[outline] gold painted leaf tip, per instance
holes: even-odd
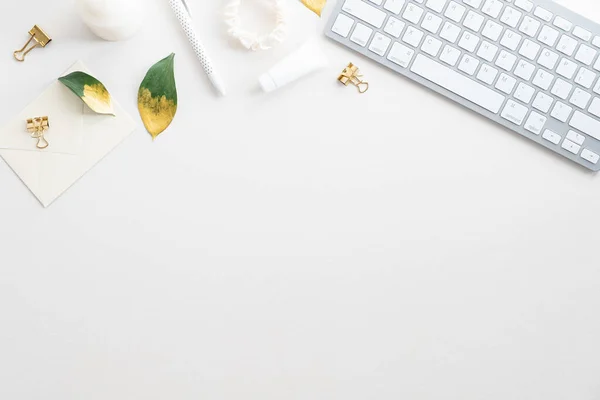
[[[76,71],[58,79],[59,81],[72,91],[76,95],[93,111],[99,114],[110,115],[115,115],[111,97],[110,94],[104,85],[94,77],[82,71]]]
[[[326,5],[326,0],[301,0],[301,1],[305,6],[316,14],[320,17],[321,17],[322,11]]]

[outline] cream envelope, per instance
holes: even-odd
[[[115,117],[95,114],[86,106],[82,107],[82,101],[72,93],[68,100],[61,97],[63,91],[55,88],[56,81],[48,90],[52,95],[48,99],[62,98],[58,110],[62,110],[63,100],[66,108],[62,113],[52,116],[42,113],[44,109],[55,110],[52,104],[48,104],[48,108],[44,108],[37,102],[46,98],[46,92],[31,105],[40,106],[38,114],[29,117],[44,115],[49,116],[50,128],[46,137],[50,145],[46,151],[35,149],[35,139],[30,138],[28,134],[23,132],[24,120],[18,123],[13,121],[0,130],[0,146],[9,142],[4,139],[10,135],[23,134],[27,140],[26,149],[22,149],[20,139],[15,139],[14,148],[0,148],[0,155],[44,206],[48,206],[135,130],[135,122],[113,98]],[[90,73],[80,60],[70,68],[66,73],[76,70]],[[78,118],[71,115],[75,107],[71,102],[71,97],[78,102]],[[55,125],[53,121],[55,117],[61,128],[54,134]],[[76,154],[70,154],[64,150],[73,150],[78,143],[79,147]],[[70,130],[66,130],[67,124],[73,124]],[[50,150],[55,146],[59,148],[55,151]]]

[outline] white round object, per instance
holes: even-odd
[[[137,33],[142,26],[145,12],[143,0],[76,0],[77,8],[80,16],[86,25],[98,36],[103,39],[110,41],[117,41],[129,39]]]
[[[269,49],[278,44],[284,41],[287,35],[287,23],[283,0],[269,0],[273,12],[274,24],[274,28],[269,34],[260,35],[255,32],[249,31],[242,26],[242,22],[240,16],[240,7],[242,0],[232,0],[225,8],[224,17],[225,15],[225,22],[228,27],[228,32],[230,36],[237,40],[246,48],[253,51]]]

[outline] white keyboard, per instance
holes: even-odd
[[[536,142],[593,171],[600,171],[600,26],[549,0],[339,0],[326,29],[326,35],[352,49]]]

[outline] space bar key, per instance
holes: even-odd
[[[495,91],[490,89],[439,63],[419,54],[416,58],[411,68],[412,72],[478,105],[495,114],[499,112],[502,105],[506,98]]]

